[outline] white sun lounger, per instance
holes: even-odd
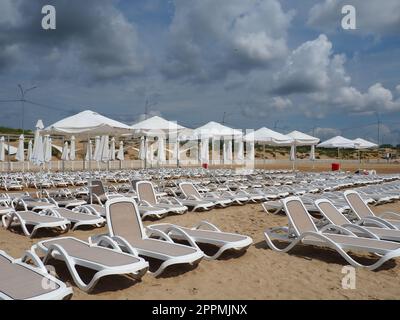
[[[106,243],[110,238],[125,251],[131,253],[163,261],[156,271],[152,274],[158,277],[169,265],[186,264],[197,265],[204,256],[202,251],[195,246],[192,247],[174,243],[171,238],[164,233],[154,229],[145,229],[142,223],[136,202],[132,199],[126,198],[108,200],[106,204],[107,223],[109,233],[106,238]],[[103,236],[92,237],[92,240],[97,242],[98,244],[102,244]],[[162,238],[163,240],[151,238],[152,234]]]
[[[14,259],[3,251],[0,251],[0,300],[56,300],[69,299],[73,293],[71,288],[66,286],[65,284],[48,273],[46,268],[39,258],[30,252],[25,253],[23,257],[19,259]],[[28,261],[34,264],[27,264]]]
[[[22,230],[25,235],[32,238],[36,233],[40,229],[46,228],[53,229],[59,229],[64,232],[68,231],[71,222],[64,218],[55,217],[42,215],[32,211],[15,211],[7,215],[2,216],[2,223],[4,228],[9,229],[16,226],[20,226]],[[33,228],[31,231],[29,230],[32,226]]]
[[[45,264],[51,258],[65,262],[66,265],[76,285],[83,291],[90,292],[95,286],[101,278],[111,275],[126,275],[138,280],[147,272],[148,267],[148,263],[144,260],[136,255],[128,254],[122,252],[119,247],[114,245],[113,241],[109,241],[108,245],[112,246],[113,249],[97,246],[72,237],[62,237],[39,242],[31,248],[32,253],[38,250],[45,254],[43,261]],[[96,272],[90,281],[87,283],[83,280],[77,271],[76,266],[82,266],[93,270]],[[105,237],[102,241],[106,241]]]
[[[196,244],[196,246],[204,244],[210,244],[217,247],[218,251],[212,255],[208,255],[204,252],[205,259],[212,260],[218,258],[224,251],[231,249],[238,251],[245,251],[253,242],[250,237],[243,235],[232,233],[223,232],[214,225],[206,221],[202,221],[193,228],[188,228],[172,224],[165,223],[161,224],[156,224],[148,226],[149,229],[156,229],[165,233],[174,240],[184,240],[192,244]]]
[[[297,245],[301,244],[324,247],[328,247],[336,251],[351,265],[357,267],[363,267],[372,270],[377,268],[387,261],[400,256],[400,244],[395,242],[385,241],[373,239],[357,237],[354,233],[342,227],[329,224],[322,229],[318,230],[307,210],[299,197],[289,197],[282,200],[289,222],[289,227],[280,227],[267,229],[264,234],[267,243],[270,248],[279,252],[287,252]],[[376,255],[380,259],[374,263],[367,265],[358,262],[349,255],[346,251],[357,251]],[[277,247],[272,240],[279,240],[287,243],[288,245],[282,249]],[[339,233],[324,232],[329,230],[334,230]]]
[[[400,242],[400,230],[390,229],[380,224],[374,227],[362,226],[360,222],[353,223],[348,219],[334,206],[332,202],[326,199],[320,199],[314,202],[320,212],[329,223],[333,225],[337,225],[345,228],[351,231],[358,236],[377,239]]]
[[[160,208],[164,209],[169,213],[183,214],[188,211],[188,207],[182,204],[179,200],[174,197],[163,198],[157,199],[155,191],[151,182],[149,181],[140,181],[136,183],[136,189],[138,196],[139,202],[139,206],[147,206],[150,208]]]
[[[387,212],[383,213],[378,216],[374,214],[374,213],[363,200],[357,192],[353,190],[348,190],[344,192],[344,196],[353,213],[357,216],[358,219],[362,220],[366,223],[372,221],[376,225],[377,222],[389,228],[394,229],[400,229],[400,214],[392,212]]]

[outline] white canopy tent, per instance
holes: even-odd
[[[357,149],[367,149],[378,148],[378,145],[372,142],[365,140],[361,138],[358,138],[353,140]]]
[[[132,125],[131,128],[133,131],[133,135],[137,137],[141,137],[143,140],[140,141],[139,158],[144,161],[144,166],[147,167],[147,161],[150,160],[148,156],[144,156],[149,154],[148,149],[149,147],[147,141],[147,137],[158,137],[159,139],[163,139],[168,138],[175,141],[177,144],[179,132],[188,129],[172,121],[169,121],[161,117],[157,116],[153,116],[153,117],[143,120]],[[165,140],[163,145],[161,145],[161,142],[156,143],[158,147],[164,147],[164,150],[161,150],[161,158],[165,158]],[[158,159],[159,163],[165,162],[166,160]]]
[[[296,147],[299,146],[311,146],[310,159],[310,160],[314,161],[315,159],[315,145],[319,144],[320,139],[309,135],[299,131],[295,130],[286,135],[294,140],[293,141],[291,148],[290,156],[290,160],[293,161],[293,169],[295,168],[296,156]]]
[[[264,150],[264,165],[265,163],[265,145],[280,146],[291,146],[293,143],[293,139],[288,136],[267,128],[263,127],[253,132],[249,133],[244,137],[245,141],[252,142],[258,142],[263,144]]]
[[[235,139],[240,139],[243,135],[241,130],[234,129],[214,121],[210,121],[204,125],[197,128],[193,130],[192,135],[189,140],[199,140],[203,143],[207,143],[207,150],[208,148],[209,140],[211,137],[212,149],[212,157],[217,158],[211,160],[219,160],[219,154],[214,153],[219,152],[219,148],[215,151],[215,144],[220,142],[217,140],[224,140],[223,154],[223,158],[225,163],[232,160],[232,144]],[[231,144],[230,148],[229,148],[228,144]]]
[[[75,160],[76,155],[76,151],[75,136],[71,136],[70,147],[70,152],[69,157],[71,161]]]
[[[90,110],[86,110],[79,113],[56,122],[45,129],[45,133],[65,135],[89,135],[89,136],[110,134],[117,135],[131,132],[132,130],[129,126],[118,121],[108,118]]]
[[[357,145],[353,140],[348,139],[341,136],[336,136],[323,142],[317,145],[317,147],[322,148],[331,148],[336,149],[337,147],[338,153],[338,158],[340,158],[339,151],[341,149],[354,149],[358,146]]]
[[[378,144],[376,144],[367,140],[360,138],[358,138],[353,140],[356,146],[356,149],[358,149],[358,155],[360,164],[361,162],[361,150],[368,149],[374,149],[379,147]]]
[[[115,120],[111,119],[91,110],[86,110],[79,113],[61,120],[47,127],[45,131],[51,134],[56,134],[68,136],[82,136],[86,137],[88,142],[87,153],[89,156],[89,170],[91,173],[91,163],[92,157],[90,141],[90,136],[101,135],[119,135],[131,133],[133,131],[130,126]],[[89,182],[90,196],[90,202],[92,202],[92,198],[91,177]],[[107,155],[100,154],[100,161],[109,157],[109,149]],[[104,148],[108,149],[105,145]]]
[[[69,159],[69,152],[68,143],[69,142],[65,141],[64,146],[62,150],[61,160],[66,161],[70,160]]]

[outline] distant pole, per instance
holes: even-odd
[[[22,111],[21,124],[22,134],[24,134],[24,126],[25,108],[25,100],[26,102],[25,96],[27,93],[28,92],[37,88],[37,86],[33,86],[33,87],[27,89],[23,89],[22,85],[20,84],[18,84],[18,87],[20,91],[21,97],[20,102],[21,100],[21,107]]]

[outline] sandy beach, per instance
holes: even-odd
[[[195,268],[180,266],[170,267],[159,279],[146,274],[140,283],[123,277],[112,277],[103,279],[91,294],[84,293],[74,285],[64,265],[53,261],[59,278],[68,283],[74,290],[73,299],[225,299],[398,299],[400,295],[400,259],[388,262],[376,271],[356,269],[356,289],[342,289],[341,281],[344,276],[341,272],[346,263],[338,254],[328,249],[320,249],[309,247],[298,247],[289,254],[274,252],[267,247],[263,237],[263,231],[268,227],[281,226],[286,225],[286,217],[282,215],[267,215],[262,209],[260,204],[248,204],[244,206],[237,206],[200,213],[189,212],[181,216],[169,216],[159,221],[191,226],[201,220],[207,220],[219,226],[222,230],[249,235],[255,242],[242,256],[228,252],[216,261],[203,261]],[[46,232],[39,233],[38,238],[30,239],[21,234],[8,231],[0,228],[0,248],[15,257],[19,257],[36,242],[52,236]],[[86,239],[93,234],[105,233],[106,228],[70,232],[65,235]],[[400,203],[392,203],[373,208],[378,212],[390,210],[400,212]],[[368,256],[362,256],[365,262],[373,262]],[[154,223],[146,220],[145,225]]]

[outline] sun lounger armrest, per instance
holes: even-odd
[[[386,228],[393,229],[397,229],[394,225],[390,223],[385,220],[378,217],[366,217],[362,219],[361,219],[359,223],[356,224],[363,224],[368,223],[376,225],[380,225]]]
[[[194,195],[189,195],[187,198],[187,200],[191,200],[202,201],[202,199]]]
[[[59,213],[51,208],[47,208],[49,209],[45,209],[41,211],[40,212],[41,215],[51,216],[59,218],[63,218]]]
[[[148,201],[144,200],[140,200],[138,203],[139,206],[153,207],[153,205],[151,205]]]
[[[45,266],[41,259],[40,259],[34,251],[26,251],[23,256],[19,259],[15,260],[25,264],[29,261],[33,262],[34,266],[42,271],[42,272],[47,273],[48,271]]]
[[[113,240],[110,236],[104,234],[91,238],[89,238],[89,242],[91,246],[99,246],[110,247],[111,245],[112,249],[113,249],[117,251],[122,252],[122,251],[117,242]]]
[[[361,226],[354,224],[345,224],[341,226],[344,228],[348,229],[352,230],[351,229],[361,232],[366,236],[377,240],[380,240],[380,238],[376,235],[373,233],[369,231],[365,228]]]
[[[167,235],[171,232],[173,232],[178,233],[184,237],[186,241],[188,241],[191,246],[197,249],[199,249],[199,248],[193,239],[182,229],[177,226],[173,225],[169,225],[165,232]],[[150,227],[147,228],[154,230]]]
[[[203,229],[207,229],[209,230],[221,232],[222,231],[213,224],[207,221],[203,220],[201,221],[192,228],[196,230]]]
[[[136,256],[139,256],[139,254],[137,250],[126,240],[122,237],[118,236],[113,236],[112,239],[113,240],[118,243],[118,244],[121,248],[122,245],[128,252],[129,253]]]
[[[393,212],[385,212],[377,215],[379,216],[377,217],[384,219],[390,218],[391,219],[398,219],[400,223],[400,214]]]
[[[357,236],[354,233],[347,229],[343,227],[332,224],[327,224],[329,225],[326,225],[319,230],[322,233],[326,232],[324,231],[330,230],[339,231],[339,233],[346,234],[346,235]]]
[[[156,236],[160,237],[166,241],[169,242],[173,243],[173,240],[164,232],[160,230],[154,229],[147,227],[146,230],[147,235],[150,239],[152,236]]]

